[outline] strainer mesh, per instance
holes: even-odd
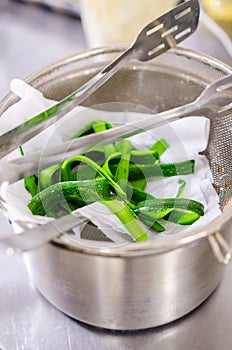
[[[225,204],[229,199],[232,193],[232,153],[231,140],[232,114],[229,115],[221,116],[211,121],[210,135],[209,144],[207,151],[207,156],[209,160],[214,180],[214,185],[219,195],[221,205],[223,208]]]

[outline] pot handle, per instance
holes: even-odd
[[[214,255],[218,261],[218,262],[223,264],[226,265],[230,262],[232,255],[232,249],[228,243],[220,233],[221,232],[217,232],[206,237],[208,238],[208,239]]]

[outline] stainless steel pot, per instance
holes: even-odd
[[[223,214],[204,229],[183,236],[125,246],[115,246],[111,243],[104,243],[104,249],[100,243],[86,240],[79,242],[72,236],[67,234],[37,250],[25,253],[25,262],[30,275],[38,290],[54,305],[65,313],[88,324],[110,329],[127,330],[142,329],[162,325],[177,319],[188,313],[202,303],[215,289],[222,279],[225,265],[230,259],[231,225],[230,202],[232,183],[230,160],[232,156],[229,128],[232,122],[231,115],[225,120],[216,120],[212,122],[209,145],[207,152],[214,178],[215,185],[220,197]],[[216,79],[228,73],[232,73],[232,68],[212,58],[185,49],[178,49],[169,52],[148,63],[131,62],[95,93],[85,104],[97,108],[111,109],[113,104],[113,108],[154,112],[170,108],[194,100],[205,86]],[[27,81],[43,92],[45,96],[54,99],[61,99],[70,93],[118,55],[125,47],[112,47],[86,51],[53,64],[30,76]],[[0,114],[18,99],[11,93],[0,103]]]

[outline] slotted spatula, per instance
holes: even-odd
[[[84,101],[95,91],[121,68],[125,62],[134,59],[141,61],[147,61],[152,59],[163,53],[169,49],[174,47],[183,40],[193,33],[197,28],[199,17],[199,5],[198,0],[188,0],[180,4],[170,11],[145,26],[138,35],[133,45],[114,61],[86,83],[70,95],[45,111],[6,133],[0,136],[0,159],[18,147],[23,144],[55,122]]]

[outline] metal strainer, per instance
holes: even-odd
[[[212,121],[208,148],[206,152],[213,175],[215,186],[220,198],[220,205],[224,212],[211,224],[201,230],[179,237],[173,237],[152,242],[138,243],[124,247],[115,247],[104,245],[104,249],[97,244],[82,244],[69,235],[64,235],[55,241],[24,255],[27,268],[33,281],[43,295],[53,304],[68,315],[90,324],[106,328],[126,330],[146,328],[164,324],[183,316],[203,302],[215,289],[222,279],[225,264],[230,259],[231,225],[230,201],[232,193],[232,156],[231,137],[232,115],[226,115]],[[208,84],[232,72],[232,68],[212,58],[184,49],[177,49],[166,53],[152,61],[145,63],[129,63],[88,99],[84,105],[100,109],[115,110],[141,111],[145,113],[158,112],[179,106],[193,101]],[[43,92],[47,98],[60,100],[79,87],[121,52],[125,48],[113,46],[101,49],[90,50],[56,63],[29,77],[26,81]],[[0,114],[18,99],[10,93],[0,104]]]

